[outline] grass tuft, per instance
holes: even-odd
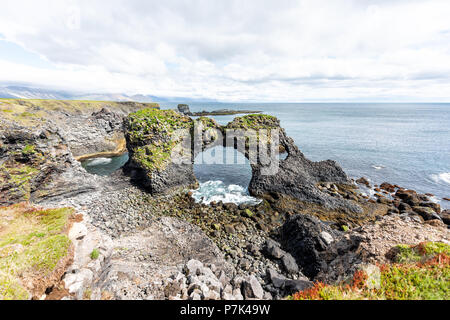
[[[360,300],[364,299],[377,300],[448,300],[450,296],[450,246],[446,244],[437,242],[427,242],[414,246],[400,245],[395,247],[396,251],[395,263],[379,265],[379,276],[378,283],[370,282],[371,278],[366,271],[362,270],[356,272],[350,284],[342,283],[334,285],[329,285],[322,283],[316,283],[312,288],[299,292],[288,298],[294,300]]]

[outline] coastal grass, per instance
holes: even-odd
[[[141,108],[159,108],[159,103],[153,103],[120,102],[108,101],[80,100],[64,100],[42,99],[0,99],[0,117],[2,117],[16,122],[26,126],[31,126],[41,122],[45,119],[52,118],[53,112],[62,112],[73,115],[82,114],[88,114],[99,111],[104,107],[119,110],[129,110],[130,106],[137,106]]]
[[[37,279],[49,277],[57,266],[59,261],[68,255],[71,242],[66,233],[69,224],[69,220],[75,210],[69,208],[47,209],[34,208],[25,203],[0,208],[0,300],[7,300],[29,299],[32,294],[26,285]]]
[[[287,298],[294,300],[446,300],[450,299],[450,246],[444,243],[434,242],[426,242],[415,246],[401,245],[395,247],[394,263],[377,266],[379,276],[375,282],[373,275],[363,270],[356,271],[353,278],[348,284],[343,282],[335,285],[329,285],[318,282],[311,288],[297,293]]]

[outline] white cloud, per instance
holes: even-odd
[[[6,40],[14,42],[52,62],[56,68],[42,70],[1,60],[0,82],[26,82],[41,86],[51,86],[88,91],[139,93],[159,95],[205,97],[226,100],[282,101],[364,99],[450,100],[450,2],[445,0],[387,1],[363,0],[297,1],[282,0],[266,1],[212,1],[206,0],[192,1],[63,1],[59,0],[33,1],[2,1],[0,16],[0,32]]]

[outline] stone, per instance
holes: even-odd
[[[242,294],[240,289],[239,288],[235,288],[233,291],[233,299],[230,300],[244,300],[244,298]]]
[[[188,105],[184,104],[179,104],[177,107],[178,111],[186,115],[190,115],[192,114]]]
[[[73,241],[77,240],[81,240],[86,236],[88,231],[84,223],[74,223],[72,226],[72,227],[69,232],[69,239],[71,239]]]
[[[367,178],[363,177],[359,178],[357,181],[356,179],[356,183],[363,185],[364,185],[369,188],[371,187],[370,184],[370,183]]]
[[[236,232],[235,228],[231,225],[225,225],[225,227],[224,228],[226,233],[233,234]]]
[[[264,253],[270,257],[273,258],[277,259],[281,259],[282,257],[285,253],[280,247],[280,244],[270,239],[267,239],[264,245]]]
[[[247,209],[246,208],[243,212],[243,216],[248,217],[246,218],[251,218],[254,214],[251,210]]]
[[[334,240],[332,236],[327,232],[326,231],[322,231],[320,234],[320,237],[328,244],[326,245],[330,245]]]
[[[220,294],[217,291],[211,290],[209,292],[204,295],[204,299],[207,300],[220,300],[221,298]]]
[[[69,293],[74,294],[79,301],[83,298],[83,294],[88,284],[92,283],[93,276],[93,272],[88,269],[82,269],[75,273],[71,273],[67,274],[64,278],[65,287],[68,289]]]
[[[412,190],[408,190],[400,189],[396,192],[395,196],[399,198],[404,202],[411,206],[418,206],[421,201],[420,200],[416,192]]]
[[[448,208],[447,210],[443,210],[440,214],[440,216],[442,220],[445,224],[450,225],[450,211]]]
[[[409,211],[411,210],[411,206],[408,204],[404,202],[400,202],[400,204],[398,206],[398,210],[403,211]]]
[[[179,282],[178,281],[174,281],[170,283],[165,287],[164,292],[166,297],[173,297],[177,295],[181,292],[181,286]]]
[[[261,285],[253,274],[248,279],[244,280],[243,285],[242,283],[243,290],[243,294],[246,300],[247,299],[263,299],[264,295],[264,291]]]
[[[191,293],[189,297],[189,300],[202,300],[202,295],[200,291],[195,291]]]
[[[199,275],[201,272],[203,268],[203,263],[200,262],[200,261],[192,259],[187,262],[185,266],[185,273],[188,275]]]
[[[258,247],[256,245],[252,244],[248,244],[246,248],[248,252],[254,256],[258,256],[260,255],[260,251]]]
[[[267,271],[267,276],[275,288],[284,288],[285,281],[288,279],[279,274],[274,270],[270,268]]]
[[[285,285],[285,289],[289,295],[290,294],[291,294],[301,291],[311,288],[314,284],[312,281],[300,280],[292,280],[288,279],[290,280],[286,280]]]
[[[313,278],[321,271],[324,264],[327,264],[320,253],[325,251],[329,245],[321,236],[322,232],[325,231],[334,237],[342,236],[342,232],[337,231],[332,229],[317,218],[309,215],[300,214],[289,217],[282,227],[280,232],[282,247],[293,256],[304,274],[309,278]]]
[[[380,185],[380,189],[387,190],[385,191],[391,192],[389,193],[395,192],[395,186],[386,182],[384,182]]]
[[[420,205],[422,207],[427,207],[432,208],[438,215],[441,211],[441,206],[437,203],[429,201],[430,202],[421,202]]]
[[[429,220],[424,222],[424,223],[432,226],[437,227],[445,228],[446,226],[446,225],[443,221],[436,219],[432,219],[434,220]]]
[[[293,256],[288,253],[285,253],[282,257],[281,259],[283,267],[286,271],[287,273],[291,274],[295,274],[299,272],[299,269],[297,264]]]
[[[425,221],[436,219],[441,220],[441,218],[432,208],[428,207],[425,207],[415,206],[411,209],[413,209],[413,211],[420,215]]]

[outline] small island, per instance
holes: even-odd
[[[178,107],[178,111],[183,114],[189,116],[221,116],[226,115],[247,114],[255,114],[262,113],[262,111],[246,110],[237,110],[223,109],[211,111],[207,111],[205,110],[198,112],[191,112],[189,106],[186,104],[179,104]]]

